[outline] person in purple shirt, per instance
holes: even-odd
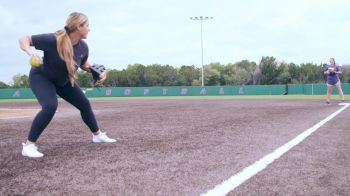
[[[44,52],[43,60],[41,65],[32,67],[29,74],[29,80],[31,89],[41,106],[41,111],[37,114],[32,123],[26,142],[23,143],[22,154],[24,156],[36,158],[43,157],[43,153],[39,152],[35,143],[41,134],[50,122],[56,112],[58,104],[57,95],[78,109],[84,122],[92,133],[92,142],[115,142],[116,140],[108,137],[105,132],[100,130],[93,112],[89,101],[75,80],[75,72],[79,67],[84,70],[89,72],[89,66],[88,59],[89,53],[88,46],[83,39],[86,39],[90,30],[87,16],[81,13],[73,12],[68,17],[64,28],[53,33],[25,36],[19,39],[20,48],[32,58],[41,58],[33,51],[32,46]],[[100,79],[96,84],[101,86],[107,75],[106,70],[100,74]]]
[[[334,58],[330,58],[329,63],[330,61],[330,65],[326,66],[324,70],[324,74],[326,75],[327,94],[326,99],[326,104],[330,105],[330,102],[332,91],[333,86],[336,86],[336,88],[339,94],[341,101],[344,102],[344,95],[341,87],[341,83],[339,77],[340,74],[342,74],[341,67],[335,63],[335,59]]]

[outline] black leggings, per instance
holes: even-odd
[[[28,140],[32,142],[36,142],[36,141],[52,119],[56,111],[58,104],[57,95],[58,95],[65,100],[80,110],[81,117],[85,123],[90,129],[93,133],[99,130],[96,120],[89,101],[80,88],[75,82],[74,87],[71,86],[70,82],[63,86],[56,85],[51,81],[44,76],[42,74],[40,71],[33,69],[30,71],[29,78],[30,86],[34,94],[38,100],[42,108],[42,110],[38,113],[34,119],[28,136]]]

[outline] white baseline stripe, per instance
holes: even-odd
[[[212,189],[201,195],[206,196],[212,196],[225,195],[256,174],[261,171],[265,168],[271,163],[277,159],[292,148],[297,145],[314,132],[319,128],[329,121],[345,109],[350,106],[350,103],[343,103],[338,105],[344,106],[329,116],[312,127],[306,130],[290,141],[277,149],[271,153],[265,156],[251,165],[245,168],[238,173],[232,176],[227,180],[216,186]]]

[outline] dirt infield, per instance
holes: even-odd
[[[290,140],[336,111],[340,106],[333,104],[327,107],[322,101],[312,100],[207,100],[137,100],[95,101],[91,102],[100,126],[109,135],[117,139],[117,144],[94,144],[91,140],[91,134],[83,123],[77,110],[65,102],[59,102],[58,112],[37,142],[41,152],[46,155],[42,159],[31,159],[20,156],[21,144],[25,139],[34,116],[20,118],[0,119],[0,195],[201,195]],[[230,195],[350,195],[350,126],[348,122],[350,115],[350,109],[346,109],[297,146],[292,149],[265,169],[228,194]],[[0,108],[39,110],[39,105],[35,102],[20,102],[6,103],[0,102]]]
[[[40,109],[23,109],[5,108],[0,108],[0,119],[20,118],[25,117],[31,117],[35,115],[39,110]]]

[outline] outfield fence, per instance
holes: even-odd
[[[294,95],[298,94],[311,95],[317,95],[326,94],[326,84],[307,84],[299,85],[301,84],[279,85],[250,85],[228,86],[207,86],[203,87],[199,86],[186,86],[176,87],[172,86],[150,87],[112,87],[90,88],[82,88],[83,92],[89,97],[125,97],[148,96],[220,96],[231,95],[235,96],[244,95],[282,95],[287,94]],[[31,99],[35,97],[30,88],[12,88],[8,89],[0,89],[0,99]],[[345,94],[350,94],[350,83],[343,83],[342,88]],[[334,87],[333,89],[333,94],[337,93]]]

